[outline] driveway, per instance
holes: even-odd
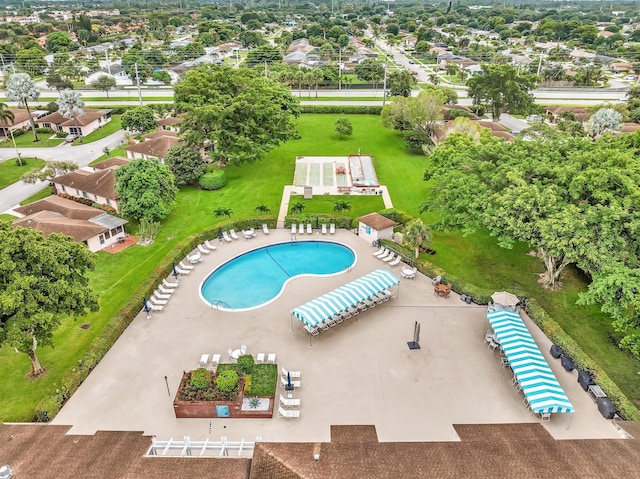
[[[499,123],[501,124],[510,130],[513,134],[518,133],[530,126],[528,122],[514,117],[511,114],[504,113],[500,116]]]

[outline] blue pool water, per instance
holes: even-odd
[[[208,304],[227,310],[238,310],[249,309],[264,305],[278,297],[288,280],[298,275],[332,275],[345,271],[354,264],[356,258],[354,252],[345,245],[324,241],[301,241],[293,243],[283,243],[271,245],[254,250],[234,258],[214,270],[203,282],[200,289],[201,298]]]

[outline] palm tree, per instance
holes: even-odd
[[[306,204],[303,202],[299,201],[294,203],[293,203],[290,208],[290,212],[293,213],[300,213],[306,208]]]
[[[223,207],[219,207],[215,209],[214,208],[213,213],[216,217],[220,217],[225,216],[228,218],[233,215],[233,211],[229,208]]]
[[[60,94],[59,98],[56,102],[59,108],[59,113],[66,118],[74,120],[76,127],[76,134],[78,134],[82,143],[83,140],[81,130],[78,123],[78,116],[83,116],[84,112],[82,108],[84,106],[84,102],[80,98],[81,94],[79,92],[72,90],[62,90]]]
[[[269,208],[265,205],[259,205],[253,210],[262,214],[267,214],[271,212],[270,208]]]
[[[7,105],[4,103],[0,103],[0,123],[7,125],[6,130],[9,131],[16,153],[19,167],[23,165],[20,152],[18,151],[13,132],[8,126],[9,124],[13,125],[15,118],[13,112],[7,109]]]
[[[18,106],[22,107],[24,105],[27,111],[35,142],[39,141],[37,136],[36,127],[28,105],[28,100],[37,100],[41,94],[29,75],[25,73],[15,73],[10,76],[6,83],[6,95],[8,100],[18,102]]]
[[[419,219],[417,219],[412,221],[406,226],[403,238],[403,241],[409,246],[415,249],[415,258],[419,258],[420,248],[423,247],[428,247],[430,244],[431,234],[429,228]]]
[[[350,202],[342,200],[339,200],[334,202],[334,211],[340,214],[344,212],[346,210],[351,210],[351,206]]]

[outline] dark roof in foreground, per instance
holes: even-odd
[[[253,459],[183,457],[143,457],[152,440],[140,432],[117,432],[99,431],[93,436],[65,435],[69,427],[38,424],[0,424],[0,457],[3,464],[9,464],[17,478],[132,479],[178,478],[273,479],[372,479],[405,477],[409,478],[466,479],[513,478],[541,479],[556,478],[568,479],[637,477],[640,460],[640,441],[636,439],[609,439],[555,440],[540,423],[511,424],[453,425],[461,441],[441,442],[378,442],[375,426],[331,426],[331,443],[257,443]],[[631,434],[640,432],[640,424],[621,422]]]

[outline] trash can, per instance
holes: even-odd
[[[613,419],[613,418],[617,411],[615,405],[611,402],[609,398],[603,397],[605,398],[598,398],[598,409],[602,416],[608,419]]]
[[[582,388],[586,391],[588,390],[589,386],[595,384],[591,375],[588,371],[579,371],[578,374],[578,381]]]
[[[562,351],[559,346],[558,346],[554,344],[551,347],[550,353],[552,356],[553,357],[557,359],[562,355]]]
[[[572,360],[571,358],[564,354],[562,354],[560,358],[561,359],[561,363],[564,368],[567,372],[572,372],[575,368],[575,364]]]

